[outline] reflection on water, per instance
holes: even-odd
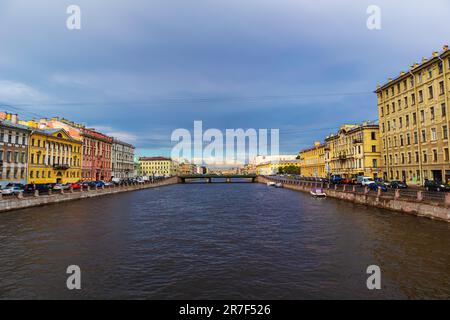
[[[0,214],[0,298],[93,298],[196,299],[200,298],[223,299],[395,298],[450,298],[450,276],[448,272],[450,259],[450,228],[448,224],[328,199],[314,199],[306,194],[254,184],[186,184],[122,194]],[[80,265],[82,272],[82,291],[70,291],[66,289],[66,267],[73,264]],[[366,267],[373,264],[380,265],[382,272],[382,291],[369,291],[366,287]]]

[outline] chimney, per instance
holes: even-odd
[[[446,51],[448,51],[449,47],[448,45],[444,45],[443,48],[444,53]]]
[[[388,83],[392,81],[392,78],[388,78]]]
[[[406,72],[402,71],[400,72],[400,76],[402,76],[406,74],[404,73]]]
[[[422,59],[422,63],[425,63],[429,60],[427,58],[423,57]]]
[[[16,124],[18,123],[18,115],[16,114],[11,114],[11,123]]]
[[[435,51],[435,53],[434,51],[432,55],[434,56],[432,57],[435,57],[439,56],[439,53]]]

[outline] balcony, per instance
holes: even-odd
[[[56,170],[67,170],[71,167],[67,164],[54,164],[53,167]]]
[[[358,144],[363,143],[363,139],[361,138],[357,138],[359,139],[353,139],[353,144]]]

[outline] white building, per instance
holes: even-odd
[[[28,146],[30,130],[25,126],[17,124],[17,115],[12,115],[11,119],[7,120],[0,120],[0,184],[3,189],[8,183],[17,183],[26,184],[28,172],[27,171]],[[0,115],[0,119],[3,118],[1,113]]]
[[[112,178],[121,179],[131,178],[135,176],[134,157],[134,151],[135,147],[133,145],[126,143],[114,138],[112,145],[111,157],[112,167]]]

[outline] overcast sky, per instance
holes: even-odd
[[[339,1],[267,0],[57,0],[0,0],[0,95],[1,109],[19,113],[22,118],[58,115],[91,126],[136,145],[139,155],[169,155],[173,144],[170,140],[171,132],[178,127],[192,130],[194,120],[202,120],[204,128],[280,128],[280,152],[293,153],[332,132],[342,123],[354,123],[377,118],[376,100],[373,91],[390,76],[394,77],[424,56],[428,57],[450,41],[447,22],[450,15],[450,2],[446,0],[414,1],[343,0]],[[382,30],[369,31],[366,26],[366,8],[373,3],[382,9]],[[80,5],[82,30],[71,31],[66,28],[66,8],[72,4]]]

